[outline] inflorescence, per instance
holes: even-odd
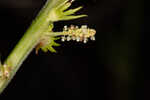
[[[73,40],[74,41],[80,42],[87,43],[89,38],[94,41],[95,39],[96,30],[95,29],[91,29],[86,26],[88,25],[82,25],[80,29],[78,26],[71,25],[70,27],[64,26],[63,33],[65,35],[61,36],[61,40],[62,42],[67,41]]]

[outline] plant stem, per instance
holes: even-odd
[[[3,65],[7,65],[6,66],[11,68],[10,75],[10,77],[3,79],[5,78],[0,78],[0,92],[1,94],[11,80],[17,71],[20,67],[23,62],[32,50],[38,43],[40,39],[40,38],[43,34],[43,32],[49,28],[49,24],[52,24],[52,22],[50,22],[47,18],[48,12],[52,9],[51,6],[51,2],[49,2],[54,0],[48,0],[46,4],[37,17],[32,23],[31,25],[19,42],[13,50],[5,61]]]
[[[52,47],[53,46],[57,46],[58,44],[53,40],[57,39],[54,37],[61,35],[65,33],[59,32],[52,32],[53,26],[53,22],[55,22],[63,20],[68,20],[77,19],[82,17],[86,17],[88,15],[72,15],[76,12],[82,8],[83,7],[79,7],[75,9],[67,10],[70,7],[73,0],[47,0],[46,4],[45,5],[31,25],[26,32],[14,49],[10,54],[6,60],[4,62],[2,66],[0,63],[0,94],[1,94],[13,77],[17,71],[20,67],[23,62],[29,54],[38,43],[41,43],[42,39],[46,39],[46,45],[44,45],[43,50],[48,50],[52,52],[56,52],[55,51]],[[51,36],[50,40],[47,40],[50,38],[42,38],[48,35]],[[50,45],[49,47],[49,43]]]

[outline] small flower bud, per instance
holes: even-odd
[[[73,26],[72,24],[70,27],[71,30],[74,30],[75,28],[74,24]]]
[[[87,25],[82,25],[81,28],[83,29],[87,29]]]
[[[88,34],[87,25],[82,25],[81,27],[83,34]]]
[[[76,37],[74,36],[72,36],[72,40],[76,40]]]
[[[86,38],[85,37],[83,42],[86,43],[87,43],[88,39]]]
[[[69,35],[67,38],[67,41],[70,41],[71,39],[71,37]]]
[[[79,27],[77,26],[74,28],[79,29]]]
[[[91,40],[95,41],[95,36],[93,36],[92,35]]]
[[[80,37],[76,37],[76,41],[79,42],[80,41]]]
[[[66,25],[64,27],[64,31],[67,31],[68,29]]]
[[[66,39],[64,35],[61,39],[61,40],[63,43]]]

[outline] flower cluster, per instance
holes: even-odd
[[[63,33],[64,35],[61,36],[61,41],[64,41],[62,42],[66,41],[70,41],[71,40],[79,42],[87,43],[89,38],[94,41],[95,39],[96,30],[88,28],[87,25],[83,25],[79,28],[78,26],[71,25],[70,27],[64,26]]]

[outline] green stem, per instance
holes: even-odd
[[[6,60],[5,59],[4,65],[6,65],[10,67],[11,69],[10,73],[10,77],[3,79],[5,78],[0,78],[0,92],[1,94],[11,80],[19,68],[20,66],[32,50],[37,44],[39,42],[40,38],[43,34],[43,32],[49,28],[49,24],[52,24],[47,18],[48,13],[51,9],[51,3],[50,1],[52,0],[48,0],[46,4],[37,17],[33,22],[25,34],[21,39],[14,49],[10,54]],[[50,17],[49,18],[50,20]]]

